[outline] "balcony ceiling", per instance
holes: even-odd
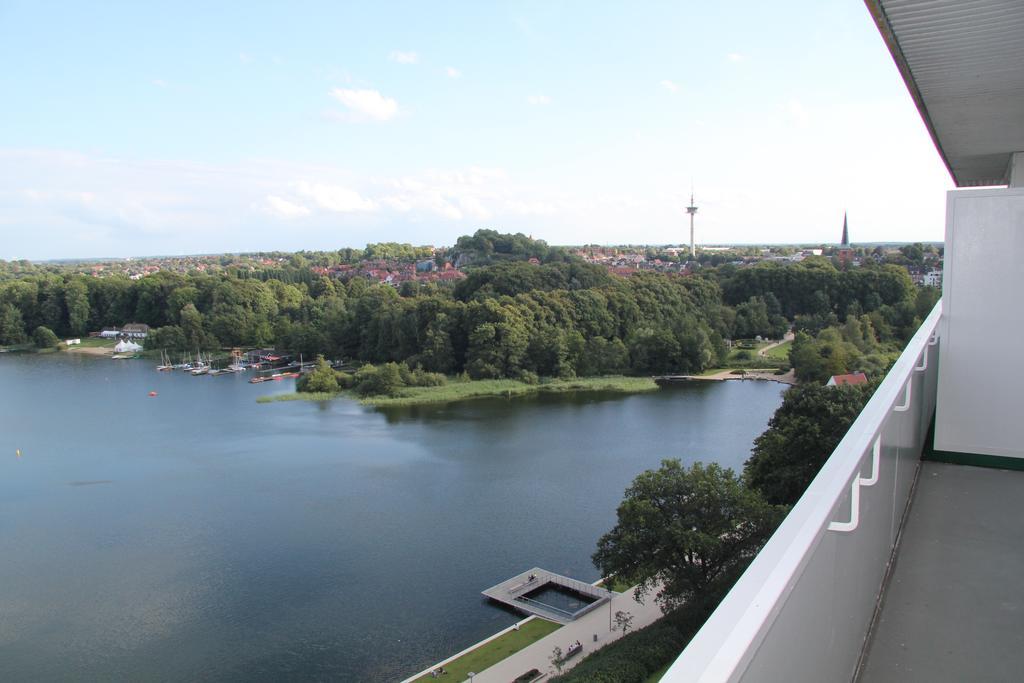
[[[957,186],[1004,185],[1008,183],[1008,167],[1011,153],[1024,150],[1024,0],[866,0],[939,151]]]

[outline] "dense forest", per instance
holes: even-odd
[[[312,264],[347,262],[368,256],[415,260],[428,255],[408,245],[368,245],[367,249],[296,254],[273,267],[254,271],[227,268],[215,273],[162,271],[134,280],[123,277],[94,277],[23,263],[0,263],[0,345],[22,344],[41,337],[40,327],[63,338],[130,322],[147,323],[152,329],[146,347],[186,352],[232,346],[273,346],[299,353],[375,363],[397,362],[441,374],[467,373],[474,378],[541,376],[566,377],[621,373],[697,372],[725,361],[728,340],[759,336],[778,338],[792,325],[799,332],[794,354],[804,378],[816,378],[826,372],[882,366],[917,326],[936,298],[930,291],[916,289],[903,268],[893,265],[869,266],[841,271],[824,258],[810,258],[799,264],[708,267],[691,276],[639,272],[625,279],[526,236],[482,231],[459,240],[446,256],[463,257],[467,278],[455,284],[407,282],[399,289],[354,276],[345,281],[315,274]]]

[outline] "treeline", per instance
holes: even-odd
[[[641,272],[624,279],[525,236],[482,231],[460,240],[455,249],[499,262],[467,269],[468,277],[456,285],[405,283],[400,291],[356,277],[346,282],[314,274],[303,255],[255,273],[243,270],[183,274],[163,271],[135,280],[118,276],[99,278],[50,271],[10,269],[0,283],[0,345],[22,344],[41,326],[61,337],[83,336],[90,331],[137,321],[151,326],[147,348],[186,352],[236,346],[274,346],[311,357],[343,358],[377,364],[393,362],[435,373],[467,373],[474,378],[566,377],[626,373],[644,374],[693,373],[725,362],[728,338],[780,337],[792,323],[820,343],[831,343],[825,330],[853,316],[845,341],[864,349],[842,358],[871,357],[874,346],[884,350],[907,339],[925,313],[916,291],[904,271],[885,266],[840,273],[827,262],[704,271],[693,277]],[[368,245],[365,253],[396,253],[414,257],[426,255],[409,245]],[[801,337],[798,358],[811,358]],[[817,355],[838,358],[833,345]]]
[[[395,289],[356,278],[346,283],[320,277],[307,284],[237,277],[225,272],[218,275],[159,273],[137,280],[44,274],[0,282],[0,344],[19,344],[39,325],[61,336],[81,336],[92,330],[133,321],[152,327],[147,347],[186,351],[227,346],[279,346],[310,357],[349,358],[372,363],[402,362],[445,374],[464,372],[475,378],[519,377],[529,374],[560,377],[620,373],[696,372],[717,361],[724,350],[724,337],[729,333],[714,282],[646,274],[627,280],[611,279],[601,268],[578,262],[541,265],[503,264],[482,269],[457,289],[434,285],[420,287],[412,296],[401,296]]]
[[[812,257],[796,264],[782,264],[774,262],[764,262],[745,268],[722,266],[717,272],[725,303],[735,306],[754,297],[774,296],[779,305],[779,313],[792,321],[801,316],[824,317],[834,314],[840,320],[844,320],[855,302],[862,312],[868,313],[887,307],[897,307],[912,300],[914,286],[905,268],[893,264],[873,265],[839,271],[825,257]]]

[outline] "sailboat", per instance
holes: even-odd
[[[166,350],[161,350],[161,364],[157,366],[157,370],[162,372],[166,371],[170,371],[174,369]]]
[[[201,352],[197,352],[197,360],[193,363],[190,371],[191,375],[196,376],[208,374],[210,370],[209,363],[202,358]]]

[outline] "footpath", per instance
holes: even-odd
[[[557,672],[551,660],[554,648],[559,647],[564,655],[571,644],[579,641],[583,647],[582,652],[565,662],[562,671],[567,671],[589,654],[609,643],[623,637],[623,631],[609,629],[609,613],[614,627],[614,613],[620,610],[631,614],[633,618],[629,632],[648,626],[662,616],[661,608],[654,600],[655,589],[645,596],[643,605],[634,599],[633,588],[612,598],[610,610],[608,604],[603,605],[481,672],[473,678],[473,683],[509,683],[522,674],[534,668],[553,676]]]

